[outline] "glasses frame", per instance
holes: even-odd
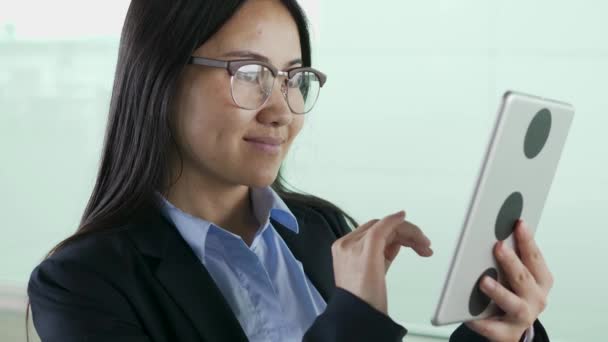
[[[290,79],[296,74],[300,72],[309,72],[315,74],[319,81],[320,88],[322,88],[327,79],[326,75],[320,71],[310,67],[298,67],[290,68],[284,71],[280,70],[273,65],[269,63],[256,59],[220,60],[197,56],[191,56],[187,64],[197,65],[226,69],[230,76],[231,86],[231,96],[235,104],[242,109],[251,110],[257,110],[266,104],[272,93],[277,76],[284,76],[288,79]],[[233,79],[238,69],[245,65],[252,65],[250,64],[260,65],[268,68],[273,76],[273,83],[271,89],[266,95],[264,102],[256,108],[248,108],[244,107],[237,102],[234,96],[233,87]],[[316,103],[317,99],[311,108],[307,111],[302,113],[294,111],[287,98],[287,90],[281,91],[291,112],[295,114],[305,114],[311,111]]]

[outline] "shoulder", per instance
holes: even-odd
[[[132,251],[132,245],[128,237],[127,232],[131,227],[128,224],[109,228],[101,231],[84,234],[67,243],[47,258],[47,260],[55,262],[75,262],[83,264],[95,265],[99,263],[114,263],[123,259]]]
[[[104,283],[111,287],[119,283],[123,283],[135,267],[133,261],[134,254],[132,245],[125,232],[128,226],[121,226],[101,232],[97,232],[81,236],[67,243],[35,267],[30,276],[27,290],[31,294],[37,290],[79,290],[99,286]]]
[[[131,299],[139,294],[138,289],[142,281],[140,274],[145,271],[141,269],[142,264],[129,246],[129,240],[121,229],[111,229],[107,231],[87,235],[70,242],[35,267],[30,276],[27,289],[35,326],[42,340],[56,340],[60,337],[79,336],[103,331],[104,337],[110,331],[127,333],[136,336],[140,332]]]

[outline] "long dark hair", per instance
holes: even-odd
[[[109,229],[125,223],[135,213],[146,207],[157,205],[155,193],[163,188],[168,177],[169,148],[173,142],[169,122],[170,110],[178,79],[192,52],[210,38],[237,10],[244,0],[187,0],[177,1],[155,0],[132,0],[126,16],[121,36],[108,120],[99,168],[94,188],[76,231],[52,249],[49,255],[83,236]],[[280,168],[277,178],[271,186],[283,199],[311,206],[319,206],[333,209],[346,218],[354,228],[358,223],[349,215],[330,202],[312,195],[290,190]],[[307,19],[302,9],[295,0],[281,0],[296,21],[300,39],[303,65],[311,66],[311,49]],[[26,328],[28,323],[28,318],[26,313]]]

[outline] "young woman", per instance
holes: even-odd
[[[293,0],[191,0],[169,1],[132,0],[122,33],[106,137],[96,184],[77,232],[57,246],[32,273],[28,289],[35,327],[44,341],[397,341],[406,334],[406,329],[388,317],[385,273],[402,246],[412,247],[420,256],[431,256],[430,242],[418,227],[405,220],[404,211],[359,225],[340,209],[323,199],[286,190],[279,170],[327,78],[324,73],[312,68],[309,36],[303,11]],[[505,316],[460,325],[451,338],[458,341],[490,340],[494,341],[549,340],[538,320],[553,280],[530,234],[521,225],[516,229],[521,258],[511,250],[497,248],[497,256],[511,281],[512,291],[495,284],[483,290],[503,308]]]

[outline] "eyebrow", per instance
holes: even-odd
[[[269,58],[260,54],[247,50],[235,50],[237,51],[232,51],[224,54],[221,56],[226,57],[244,57],[257,59],[267,63],[272,64],[269,59]],[[296,64],[303,64],[301,58],[296,58],[287,63],[286,67],[290,67]]]

